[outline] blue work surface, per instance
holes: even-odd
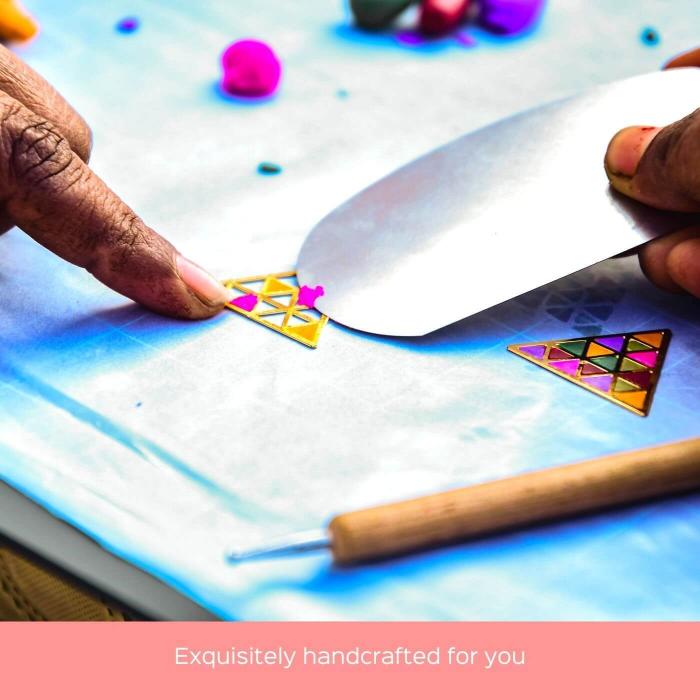
[[[229,567],[224,553],[286,533],[318,527],[340,511],[697,435],[700,412],[700,302],[659,292],[644,279],[632,257],[604,263],[422,338],[400,340],[357,333],[330,323],[313,351],[230,312],[204,323],[179,322],[155,316],[124,300],[15,230],[2,238],[0,477],[114,552],[157,576],[225,618],[254,619],[700,619],[700,497],[692,495],[350,570],[335,570],[327,553]],[[176,0],[74,2],[26,1],[43,26],[42,36],[19,52],[62,91],[95,129],[94,169],[151,225],[223,279],[291,269],[306,233],[321,216],[365,185],[437,144],[515,111],[604,82],[656,69],[664,59],[700,41],[698,0],[603,2],[553,0],[539,26],[525,37],[506,41],[475,30],[476,47],[467,48],[451,38],[418,48],[403,47],[391,35],[367,36],[349,27],[344,7],[330,0],[195,3]],[[674,335],[650,417],[642,419],[505,352],[511,342],[670,327]],[[219,54],[232,39],[251,36],[268,40],[284,60],[283,86],[275,100],[254,104],[224,98],[216,88]],[[417,279],[404,298],[440,292],[440,279]],[[114,25],[127,14],[141,18],[138,31],[121,35]],[[271,177],[256,173],[259,161],[279,162],[284,172]],[[647,24],[659,30],[660,42],[650,47],[639,38]],[[562,220],[560,243],[586,245],[566,240],[567,222]],[[537,221],[522,221],[524,236]],[[473,247],[454,254],[479,255]]]

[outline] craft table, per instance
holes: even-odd
[[[700,496],[691,495],[344,571],[334,569],[325,553],[230,567],[225,552],[287,533],[320,526],[337,512],[573,461],[698,435],[700,410],[700,301],[660,293],[643,278],[633,257],[602,263],[422,338],[400,339],[366,335],[330,323],[313,351],[230,312],[200,324],[161,318],[131,304],[14,230],[1,238],[0,477],[11,489],[1,489],[0,530],[97,586],[156,617],[216,615],[228,619],[700,619]],[[306,232],[326,212],[369,183],[438,144],[516,111],[612,80],[657,69],[667,57],[700,43],[700,18],[696,0],[658,1],[551,0],[541,23],[524,38],[502,39],[474,29],[471,48],[450,38],[421,46],[402,46],[392,34],[369,36],[351,28],[344,5],[333,0],[192,3],[179,0],[26,1],[42,25],[41,37],[17,51],[72,101],[94,129],[93,168],[151,225],[222,279],[292,269]],[[505,352],[508,343],[670,327],[673,337],[651,415],[641,419]],[[228,99],[217,90],[218,56],[233,39],[253,36],[273,44],[284,62],[283,86],[275,99],[255,104]],[[404,298],[440,290],[440,279],[417,279]],[[121,35],[114,25],[127,14],[141,19],[138,31]],[[640,39],[646,25],[658,30],[661,41],[651,46]],[[258,175],[260,161],[280,163],[280,175]],[[27,508],[47,516],[24,527]],[[564,220],[559,245],[586,245],[567,238]]]

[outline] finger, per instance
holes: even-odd
[[[678,271],[674,256],[674,276],[669,263],[670,254],[684,241],[700,237],[700,226],[694,226],[657,239],[643,246],[639,252],[640,265],[647,276],[652,282],[663,289],[672,292],[690,291],[684,273]]]
[[[172,245],[151,229],[99,179],[71,149],[67,141],[54,126],[7,95],[0,95],[0,197],[5,202],[7,211],[20,227],[40,243],[70,262],[85,268],[113,289],[158,312],[177,317],[198,318],[211,316],[223,307],[227,294],[223,286],[198,267],[178,254]]]
[[[700,210],[700,109],[686,117],[664,128],[641,126],[628,127],[617,133],[609,144],[605,158],[605,168],[612,186],[620,192],[637,200],[661,209],[692,212]]]
[[[696,296],[700,297],[700,233],[681,242],[672,248],[667,259],[669,273],[674,282],[687,291]]]
[[[685,52],[673,58],[666,63],[663,68],[668,69],[687,67],[700,67],[700,46],[698,48]]]
[[[90,129],[82,118],[51,85],[8,49],[0,44],[0,90],[14,98],[36,114],[53,123],[67,140],[74,152],[87,163],[90,154],[92,139]]]

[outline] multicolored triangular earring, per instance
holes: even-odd
[[[609,335],[508,345],[509,351],[639,415],[646,416],[650,409],[654,391],[662,368],[671,333],[669,329],[662,329]]]

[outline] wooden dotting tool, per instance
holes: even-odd
[[[566,466],[531,472],[513,477],[427,496],[338,515],[329,522],[327,535],[299,535],[254,551],[229,555],[229,561],[240,561],[329,547],[337,564],[348,565],[475,538],[515,528],[664,496],[700,489],[700,437],[658,447],[623,453]]]

